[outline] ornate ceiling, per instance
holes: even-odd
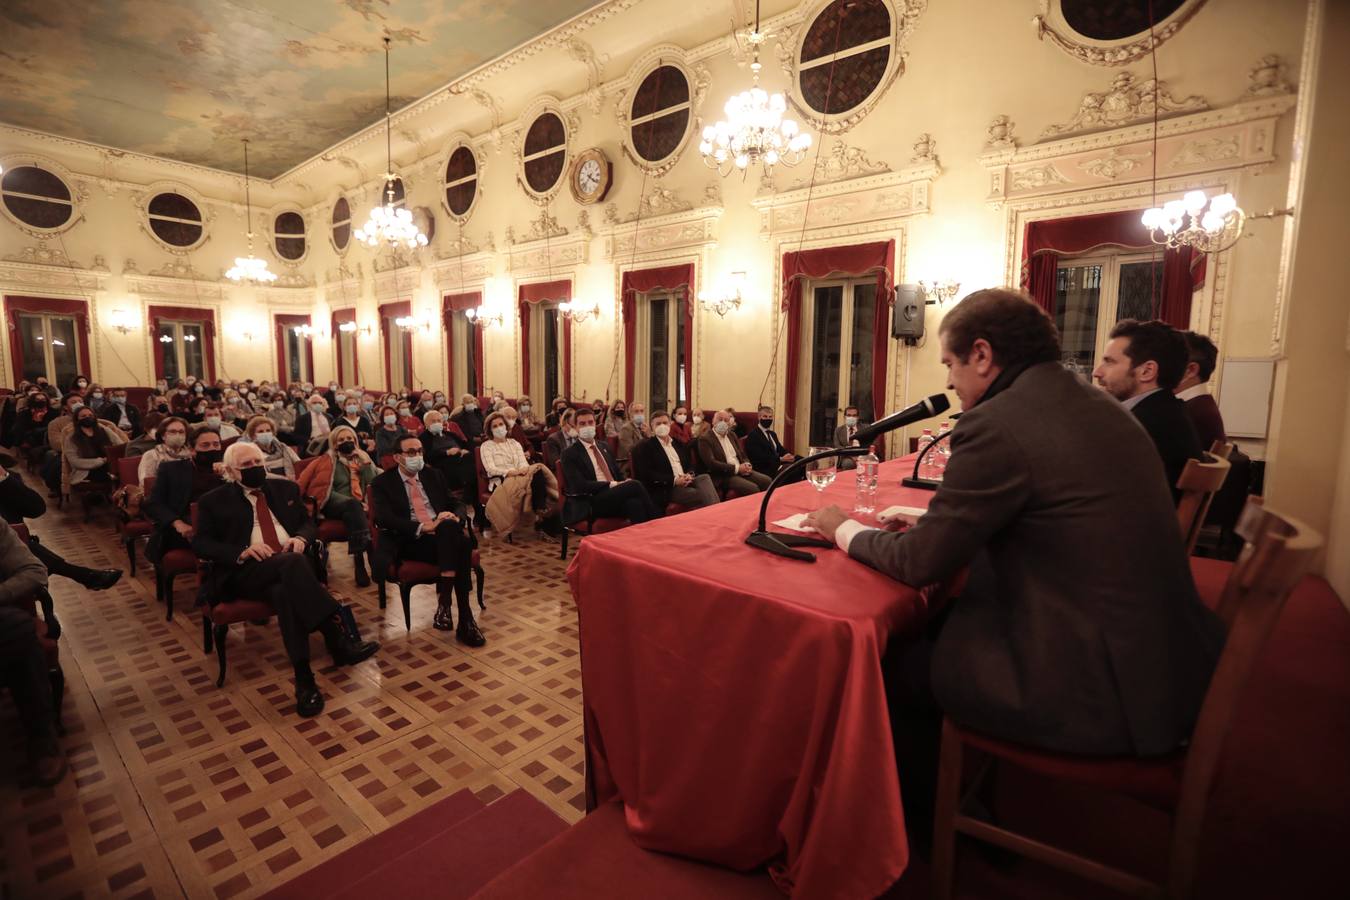
[[[0,5],[0,122],[239,173],[242,169],[241,136],[251,137],[250,164],[254,175],[272,178],[382,118],[384,101],[382,35],[391,36],[394,107],[406,104],[596,4],[596,0],[81,0],[3,0]]]

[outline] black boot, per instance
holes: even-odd
[[[453,590],[452,583],[447,579],[442,578],[436,582],[438,605],[433,618],[433,629],[445,631],[454,631],[453,600]]]
[[[314,717],[324,710],[325,701],[315,682],[314,677],[306,663],[302,670],[297,666],[296,679],[296,710],[298,715],[307,718]]]
[[[95,591],[105,590],[116,584],[122,576],[123,572],[119,569],[92,569],[81,567],[75,567],[80,570],[72,579],[89,589]]]
[[[324,637],[325,643],[335,663],[340,666],[353,665],[366,660],[380,648],[379,642],[361,640],[357,637],[347,633],[338,616],[335,615],[322,623],[319,628]]]
[[[355,578],[355,582],[358,587],[364,588],[370,586],[371,579],[365,565],[363,552],[358,552],[353,555],[353,562]]]
[[[469,597],[469,590],[466,583],[467,579],[461,579],[455,589],[459,615],[459,624],[456,630],[456,637],[459,642],[473,648],[483,647],[486,643],[486,639],[477,625],[473,615]]]

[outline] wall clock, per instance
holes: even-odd
[[[592,148],[578,155],[571,168],[569,183],[571,191],[577,202],[584,204],[592,204],[602,201],[612,186],[612,163],[600,148]]]

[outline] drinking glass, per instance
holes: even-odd
[[[823,491],[836,479],[838,458],[830,456],[812,462],[807,465],[806,472],[807,481],[816,489],[818,497],[817,508],[823,507]],[[812,456],[830,451],[834,448],[820,447],[811,447],[808,454]]]

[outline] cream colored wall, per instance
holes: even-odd
[[[495,248],[485,288],[488,302],[505,313],[505,325],[486,334],[486,382],[513,395],[519,388],[520,366],[514,307],[518,274],[508,270],[506,231],[523,236],[540,210],[516,184],[515,119],[544,89],[555,95],[580,125],[568,143],[572,152],[599,145],[615,163],[615,186],[609,198],[623,218],[632,218],[642,194],[654,186],[620,152],[624,132],[614,116],[615,100],[630,67],[662,35],[703,61],[710,78],[702,118],[713,120],[727,95],[746,86],[747,74],[724,45],[725,14],[710,7],[694,18],[678,0],[645,0],[601,19],[576,36],[594,52],[595,76],[559,41],[473,83],[491,98],[502,134],[500,149],[491,141],[494,112],[467,95],[448,95],[400,119],[395,129],[395,167],[405,179],[410,203],[437,212],[435,245],[412,259],[414,313],[434,327],[415,336],[415,369],[422,383],[440,386],[446,380],[439,296],[456,285],[437,284],[432,270],[458,233],[441,204],[440,176],[454,131],[470,134],[485,159],[480,199],[462,234],[478,248]],[[988,173],[978,161],[995,115],[1010,115],[1023,146],[1034,142],[1045,126],[1071,118],[1086,90],[1103,90],[1120,70],[1083,64],[1036,37],[1027,21],[1039,5],[1031,0],[931,2],[907,43],[906,69],[866,118],[841,139],[896,171],[909,164],[918,135],[932,134],[942,170],[932,187],[932,211],[882,235],[904,243],[898,280],[954,276],[965,291],[1017,279],[1005,269],[1008,213],[987,204]],[[121,271],[130,258],[144,274],[174,259],[138,226],[131,195],[136,186],[165,178],[184,182],[209,199],[211,240],[187,259],[213,283],[243,247],[240,179],[164,162],[111,157],[92,148],[0,128],[0,154],[29,152],[60,161],[88,186],[83,221],[61,237],[72,259],[87,267],[100,255],[107,263],[106,289],[96,291],[95,377],[107,381],[150,379],[144,327],[125,338],[106,328],[112,309],[142,310],[148,299],[130,293]],[[230,377],[274,377],[271,314],[309,308],[326,331],[330,309],[355,303],[359,322],[374,330],[358,339],[363,382],[384,383],[373,255],[355,246],[339,259],[326,238],[329,209],[340,192],[350,197],[358,223],[380,195],[383,142],[370,133],[266,187],[255,186],[255,202],[271,207],[289,199],[304,205],[310,229],[310,253],[295,273],[309,284],[298,301],[227,285],[219,302],[221,328],[219,360]],[[698,207],[708,186],[718,184],[724,213],[698,279],[707,285],[735,269],[750,273],[746,305],[725,318],[698,313],[695,398],[705,406],[751,407],[760,397],[781,404],[783,374],[772,309],[778,301],[773,246],[758,235],[759,216],[749,205],[762,188],[755,180],[718,179],[698,157],[695,137],[661,185]],[[1200,94],[1216,107],[1233,103],[1246,88],[1248,70],[1263,54],[1276,53],[1296,70],[1302,39],[1302,4],[1234,0],[1208,3],[1158,54],[1159,75],[1177,96]],[[605,260],[602,208],[579,208],[564,187],[547,210],[575,237],[583,211],[595,233],[588,262],[551,274],[573,277],[579,293],[600,300],[602,316],[574,327],[574,394],[595,397],[622,391],[623,364],[617,366],[617,270],[626,260]],[[1228,356],[1267,355],[1280,250],[1280,223],[1253,222],[1247,239],[1230,252],[1230,292],[1220,344]],[[889,401],[892,406],[944,388],[933,334],[923,346],[909,351],[892,344]],[[1292,115],[1280,123],[1275,165],[1241,180],[1239,199],[1251,210],[1279,204],[1286,190]],[[0,260],[37,243],[0,218]],[[336,372],[330,340],[315,345],[316,380],[324,382]],[[771,42],[765,53],[765,85],[781,89],[787,82]],[[802,186],[811,168],[806,164],[775,174],[779,190]],[[344,296],[332,286],[340,263],[359,276],[359,288]],[[580,98],[590,85],[603,96],[597,111]],[[197,303],[191,282],[180,282],[181,304]],[[794,5],[770,3],[765,15],[798,9]],[[1145,80],[1146,61],[1125,67]],[[781,364],[761,395],[774,358]],[[6,346],[2,379],[12,378]],[[110,172],[128,184],[101,184]],[[275,271],[288,271],[263,248]]]

